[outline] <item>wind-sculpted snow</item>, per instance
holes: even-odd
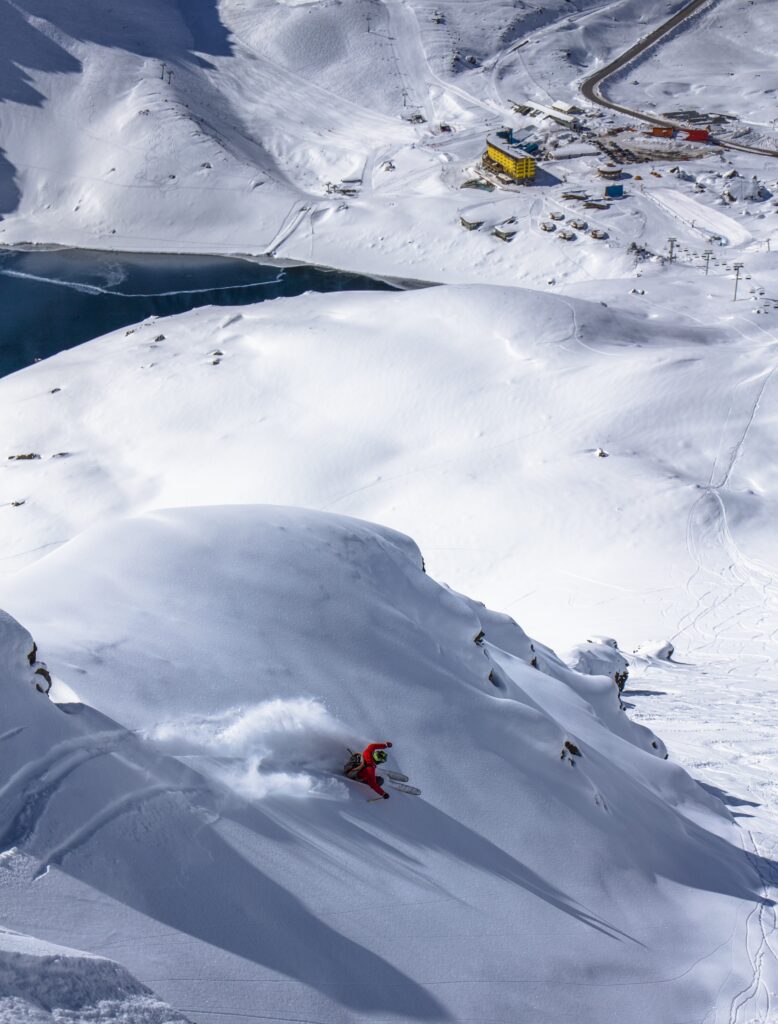
[[[0,929],[0,1023],[5,1024],[187,1024],[186,1018],[155,998],[150,990],[141,984],[119,965],[109,960]]]
[[[733,936],[761,897],[757,863],[742,851],[725,808],[668,759],[652,732],[629,721],[612,678],[577,673],[510,619],[437,583],[425,573],[419,548],[397,532],[349,518],[288,508],[240,506],[156,512],[94,528],[17,576],[4,597],[14,613],[33,625],[59,690],[72,701],[59,707],[28,683],[27,634],[5,633],[19,671],[9,683],[20,703],[8,726],[23,729],[0,743],[2,820],[15,822],[0,858],[0,880],[8,924],[55,942],[65,926],[77,946],[116,959],[185,1014],[208,1020],[208,1011],[327,1021],[466,1019],[484,1014],[548,1023],[574,1013],[587,1022],[621,1019],[663,1024],[679,1013],[692,1020],[724,990],[741,988],[750,967]],[[389,767],[407,773],[423,794],[370,805],[366,788],[339,775],[348,750],[374,739],[393,740]]]

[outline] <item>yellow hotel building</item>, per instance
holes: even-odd
[[[487,137],[486,156],[492,161],[497,164],[511,177],[515,180],[531,180],[535,177],[536,169],[536,164],[534,159],[521,149],[496,136],[491,135]]]

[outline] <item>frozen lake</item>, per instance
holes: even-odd
[[[323,292],[373,289],[386,290],[392,287],[379,280],[318,267],[273,265],[225,257],[112,253],[85,250],[29,251],[0,251],[0,377],[63,350],[152,315],[166,316],[201,306],[246,304],[311,291]]]

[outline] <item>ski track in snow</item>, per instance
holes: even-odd
[[[157,783],[139,789],[124,795],[109,803],[85,823],[43,857],[35,878],[42,877],[51,867],[60,865],[65,857],[86,843],[103,828],[122,815],[139,807],[158,797],[167,797],[174,793],[198,792],[195,788],[172,789],[170,785],[165,783]]]
[[[27,783],[50,780],[49,770],[70,760],[68,756],[81,757],[92,756],[114,748],[122,735],[129,735],[122,730],[118,730],[99,734],[94,734],[88,737],[65,740],[49,749],[44,756],[27,763],[0,787],[0,802],[10,795],[28,791]]]
[[[679,220],[688,225],[705,237],[715,234],[719,235],[731,246],[740,246],[752,241],[752,235],[731,217],[702,204],[691,196],[666,188],[653,188],[645,193],[659,206],[663,207]]]
[[[740,820],[743,844],[762,884],[765,901],[754,905],[747,920],[745,942],[752,973],[751,982],[732,998],[726,1024],[753,1024],[772,1021],[771,987],[778,979],[778,950],[770,940],[778,922],[774,902],[778,900],[778,786],[771,777],[770,764],[774,751],[774,724],[778,719],[778,696],[774,670],[778,655],[778,570],[743,556],[730,532],[726,509],[727,486],[776,371],[776,367],[761,375],[736,414],[736,392],[721,431],[719,447],[702,493],[688,514],[687,547],[695,568],[686,585],[695,607],[680,622],[671,640],[702,673],[692,670],[679,677],[678,669],[655,665],[638,676],[644,682],[659,683],[674,692],[658,696],[656,709],[649,713],[639,703],[636,718],[655,729],[668,740],[676,730],[682,746],[689,740],[712,756],[686,762],[691,771],[722,790],[724,801],[730,795],[721,784],[723,780],[738,796],[744,789],[751,800],[734,799],[733,806],[747,805],[755,823],[750,827]],[[722,693],[721,680],[729,680],[730,688]],[[744,387],[755,384],[750,378],[742,382]],[[741,687],[747,697],[736,695]],[[768,345],[776,342],[768,333]]]

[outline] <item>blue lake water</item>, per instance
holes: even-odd
[[[58,352],[155,314],[161,316],[183,312],[198,306],[246,304],[311,291],[390,290],[393,286],[375,279],[323,268],[261,264],[238,259],[207,256],[143,255],[76,250],[36,251],[0,251],[0,377]]]

